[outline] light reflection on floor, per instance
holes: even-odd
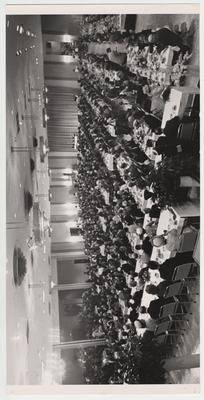
[[[31,177],[30,166],[30,153],[21,153],[11,152],[11,145],[22,146],[31,145],[34,126],[37,136],[47,136],[46,129],[41,127],[41,116],[42,110],[37,103],[28,102],[24,101],[30,97],[29,87],[44,86],[41,25],[40,16],[10,16],[7,25],[7,118],[7,221],[24,221],[24,228],[17,229],[7,229],[6,301],[7,307],[6,323],[7,327],[7,384],[40,384],[42,379],[42,362],[45,370],[47,354],[51,352],[51,342],[48,338],[51,327],[51,317],[48,313],[50,297],[48,285],[50,272],[50,266],[43,256],[50,253],[50,239],[47,234],[44,246],[33,249],[33,259],[31,255],[31,251],[26,244],[32,232],[31,218],[32,212],[26,217],[24,209],[24,190],[30,191],[34,197],[39,192],[48,191],[49,185],[49,177],[45,175],[43,180],[40,173],[36,176]],[[13,278],[13,250],[16,245],[21,249],[27,260],[27,273],[21,285],[16,288]],[[26,35],[24,31],[20,36],[16,29],[17,25],[26,27],[36,34],[37,38]],[[46,199],[40,199],[41,208],[49,219],[50,213],[50,206]],[[47,161],[42,165],[37,152],[35,162],[37,170],[45,170],[48,166]],[[23,114],[31,114],[39,116],[38,120],[31,120],[22,119]],[[29,283],[47,282],[42,288],[30,288]],[[20,130],[17,134],[15,113],[18,113]],[[22,51],[22,55],[16,56],[17,49]],[[38,64],[34,61],[38,58]]]

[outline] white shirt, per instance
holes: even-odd
[[[129,141],[131,141],[132,137],[131,135],[127,134],[128,135],[124,134],[123,136],[124,140]]]

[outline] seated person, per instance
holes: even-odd
[[[147,29],[137,33],[132,33],[130,36],[129,43],[139,47],[141,49],[142,49],[150,44],[148,39],[150,34],[152,33],[152,31],[151,29]]]
[[[153,246],[156,247],[161,247],[166,245],[167,244],[167,240],[164,235],[158,235],[154,236],[151,240]]]
[[[134,224],[134,220],[132,216],[128,215],[123,218],[123,219],[126,225],[127,224],[128,226],[132,226]]]
[[[157,219],[159,219],[161,211],[161,208],[159,207],[157,206],[159,205],[153,204],[151,208],[152,209],[148,209],[148,208],[144,210],[145,212],[145,214],[149,214],[150,218]]]
[[[145,290],[148,294],[157,295],[159,297],[163,297],[164,294],[168,285],[169,285],[167,281],[163,281],[161,282],[157,285],[158,286],[151,284],[147,285],[145,289]]]
[[[162,133],[166,136],[160,136],[156,143],[151,145],[154,147],[158,154],[164,154],[168,156],[174,155],[180,152],[191,154],[197,153],[199,151],[197,142],[181,140],[178,137],[178,130],[181,123],[192,122],[192,117],[185,116],[181,119],[177,116],[166,122],[166,125],[164,129],[158,130],[158,134]]]
[[[131,265],[127,263],[124,263],[123,265],[122,263],[121,270],[127,274],[132,275],[135,273],[135,268]]]
[[[132,322],[130,323],[133,323],[137,320],[139,315],[137,311],[135,310],[137,309],[134,309],[130,311],[127,315],[128,319]]]
[[[156,300],[152,300],[149,305],[148,307],[143,307],[145,306],[140,307],[139,312],[142,314],[149,314],[149,316],[153,319],[158,319],[160,314],[161,308],[163,306],[170,303],[175,302],[174,298],[172,296],[171,298],[163,299],[165,298],[160,298]]]
[[[117,71],[118,75],[121,78],[119,79],[124,79],[125,75],[125,71],[123,66],[117,63],[110,61],[110,59],[106,59],[108,60],[105,60],[105,66],[104,64],[105,69],[107,69],[109,71]]]
[[[127,152],[130,156],[136,163],[144,165],[145,161],[148,165],[149,163],[149,159],[147,155],[143,152],[135,142],[132,138],[129,142],[126,137],[125,140],[123,136],[125,148]],[[134,174],[134,169],[138,169],[137,168],[136,166],[132,166],[131,169],[133,172]]]
[[[148,255],[151,256],[153,247],[151,243],[151,241],[149,237],[147,235],[146,237],[143,241],[142,245],[137,245],[136,244],[135,249],[140,251],[141,250]]]
[[[149,190],[145,189],[144,192],[144,200],[147,200],[153,197],[154,195],[154,193]]]
[[[147,224],[145,226],[145,230],[146,234],[151,238],[149,239],[153,239],[154,236],[156,236],[156,232],[157,232],[158,225],[157,221],[152,220]]]
[[[115,284],[115,288],[117,291],[121,291],[124,290],[125,286],[126,287],[125,281],[124,283],[117,283]]]
[[[133,206],[128,207],[128,212],[134,219],[134,217],[139,218],[144,218],[144,213],[135,205],[131,205]]]
[[[193,257],[192,256],[192,252],[186,252],[184,253],[179,253],[174,257],[167,259],[164,263],[160,264],[155,261],[149,261],[148,266],[148,268],[153,270],[158,269],[160,274],[160,277],[165,280],[169,282],[169,283],[172,282],[172,279],[175,268],[180,265],[188,263],[193,263],[194,261]]]
[[[111,32],[109,37],[109,41],[114,43],[115,42],[122,43],[127,40],[129,39],[130,35],[132,32],[131,33],[128,29],[127,31],[121,32],[122,31],[117,31]]]
[[[143,295],[143,289],[138,291],[132,296],[131,297],[128,302],[128,306],[134,310],[137,309],[138,306],[140,306],[142,297]]]
[[[147,344],[145,343],[149,344],[154,337],[154,329],[150,330],[147,329],[144,333],[140,340],[141,342],[141,344]]]
[[[152,114],[148,113],[147,113],[142,117],[141,122],[143,122],[144,121],[150,128],[152,131],[156,131],[157,133],[157,129],[161,127],[161,120],[157,118],[157,117]]]
[[[178,140],[177,143],[170,143],[166,137],[165,136],[161,136],[156,142],[155,146],[155,150],[156,150],[158,154],[162,154],[168,156],[176,155],[178,153],[193,154],[197,154],[199,151],[199,147],[197,143],[185,142]]]
[[[152,319],[143,320],[142,318],[139,318],[138,321],[139,322],[141,323],[143,328],[147,328],[146,329],[145,333],[147,331],[155,332],[154,331],[156,327],[156,321]]]
[[[182,152],[182,148],[180,144],[178,143],[170,143],[168,139],[164,136],[161,136],[156,142],[154,147],[156,151],[158,154],[162,154],[166,156],[170,156],[175,155],[179,152]]]
[[[183,44],[182,38],[179,34],[172,31],[168,28],[167,27],[163,27],[163,28],[152,31],[147,40],[148,40],[149,44],[158,46],[157,47],[157,51],[160,52],[165,48],[168,46],[179,47],[179,49],[183,52],[189,51],[189,47]]]
[[[119,300],[125,303],[124,304],[126,307],[127,305],[130,294],[125,290],[121,291],[120,292],[118,295]]]
[[[127,58],[127,54],[125,53],[120,53],[115,50],[111,50],[110,46],[109,48],[106,49],[106,51],[109,61],[110,61],[115,64],[117,64],[121,66],[124,66],[126,64]]]

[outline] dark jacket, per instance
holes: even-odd
[[[146,123],[150,128],[150,129],[154,131],[157,128],[161,127],[161,120],[156,117],[155,116],[151,114],[148,114],[144,116],[144,120]]]
[[[155,203],[151,208],[149,214],[150,217],[153,218],[159,218],[161,210]]]
[[[192,255],[192,252],[187,252],[185,253],[179,253],[174,257],[167,260],[162,264],[161,265],[159,269],[161,278],[167,280],[165,281],[171,282],[175,268],[180,265],[187,263],[194,262]]]
[[[148,312],[152,319],[158,319],[159,317],[161,307],[165,305],[166,304],[174,302],[174,299],[172,298],[165,299],[163,298],[159,298],[159,299],[151,301],[149,306],[148,308]]]
[[[150,257],[152,253],[152,249],[153,247],[150,241],[150,238],[147,236],[143,241],[142,246],[142,250],[147,254],[148,254]]]

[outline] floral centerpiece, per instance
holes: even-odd
[[[128,48],[127,59],[127,63],[129,70],[133,73],[138,74],[149,79],[150,83],[155,82],[160,86],[164,86],[168,84],[176,85],[180,85],[182,78],[185,74],[187,70],[187,65],[191,55],[187,52],[184,54],[181,53],[178,57],[176,64],[172,67],[172,62],[173,58],[174,50],[171,46],[169,46],[160,52],[157,51],[157,47],[155,45],[151,53],[148,46],[143,49],[141,51],[138,46],[131,46]]]

